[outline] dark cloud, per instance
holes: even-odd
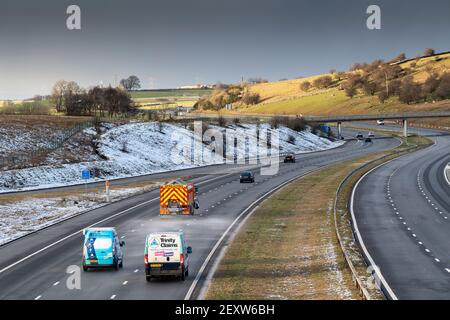
[[[27,97],[37,93],[48,93],[53,83],[60,78],[74,80],[85,86],[102,82],[107,84],[132,73],[140,76],[145,86],[169,87],[197,83],[232,82],[242,78],[261,76],[273,80],[346,68],[354,62],[393,57],[401,51],[412,57],[422,52],[425,47],[433,47],[439,50],[448,50],[450,22],[450,2],[446,0],[419,1],[415,0],[393,0],[377,1],[355,0],[244,0],[158,0],[109,0],[49,1],[7,0],[0,3],[0,39],[1,43],[0,76],[0,97]],[[66,9],[71,4],[78,4],[82,10],[82,31],[68,31],[65,27]],[[379,4],[382,9],[382,30],[370,31],[365,27],[366,9],[369,4]]]

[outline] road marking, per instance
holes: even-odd
[[[445,270],[449,273],[450,273],[450,269],[449,268],[445,268]]]
[[[135,268],[134,273],[137,273],[139,270],[140,269],[136,269]]]
[[[85,228],[91,228],[124,214],[141,207],[151,203],[159,200],[159,197],[141,203],[129,208],[107,217],[88,226],[83,228],[44,247],[30,254],[7,266],[0,270],[0,274],[1,274],[19,264],[57,245],[81,233]],[[200,182],[196,185],[199,185],[213,181],[219,179],[234,175],[236,173],[232,173],[217,177],[211,179]]]
[[[361,181],[367,176],[374,171],[383,166],[393,161],[399,159],[397,158],[394,159],[379,165],[364,174],[356,183],[352,190],[350,201],[350,212],[352,217],[354,230],[356,234],[361,247],[364,253],[369,261],[370,265],[376,266],[375,262],[370,254],[367,249],[360,233],[358,225],[355,217],[354,208],[354,204],[355,194],[358,187]],[[374,271],[380,281],[385,288],[389,297],[394,300],[399,300],[395,294],[392,289],[387,282],[381,272],[378,268],[374,268]],[[393,175],[400,167],[391,174]]]
[[[38,296],[33,300],[38,300],[43,296],[40,295]]]
[[[427,253],[432,252],[430,250],[426,248],[425,250]]]
[[[125,281],[121,284],[123,285],[127,285],[128,283],[128,281]]]
[[[58,281],[54,283],[53,286],[57,286],[60,282]]]
[[[441,261],[437,258],[433,259],[437,262],[439,262]]]
[[[314,169],[307,172],[300,174],[297,176],[284,182],[273,189],[267,192],[252,203],[235,218],[235,219],[228,227],[213,247],[204,261],[197,274],[183,300],[190,300],[194,291],[206,268],[215,253],[227,235],[230,231],[243,216],[251,209],[250,213],[246,217],[246,218],[250,216],[259,206],[253,207],[258,203],[276,192],[282,188],[286,185],[298,179],[318,170],[319,169]],[[326,166],[319,168],[322,169]]]
[[[109,298],[111,299],[115,299],[116,297],[116,295],[113,295]]]

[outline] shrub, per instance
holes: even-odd
[[[331,85],[333,81],[331,77],[329,76],[325,76],[317,78],[313,82],[313,86],[319,89],[323,89],[327,88]]]
[[[249,92],[245,93],[243,97],[242,98],[242,102],[247,105],[254,105],[259,103],[260,101],[260,95],[257,93],[247,93]]]
[[[300,84],[300,89],[305,92],[307,92],[311,87],[311,83],[309,81],[305,81]]]

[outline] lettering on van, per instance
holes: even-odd
[[[163,248],[177,248],[178,246],[178,245],[175,240],[176,239],[170,238],[161,238],[160,247]]]

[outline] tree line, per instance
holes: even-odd
[[[98,116],[102,117],[106,116],[113,117],[120,114],[125,114],[135,110],[134,104],[127,90],[121,86],[116,88],[110,86],[106,87],[96,86],[89,89],[81,88],[76,82],[72,81],[59,80],[55,84],[51,92],[50,100],[58,113],[63,113],[70,116]]]
[[[407,68],[402,68],[398,63],[403,62],[407,59],[406,54],[402,53],[395,58],[386,62],[382,60],[378,59],[370,63],[354,63],[347,72],[337,72],[333,70],[329,72],[333,75],[328,75],[316,78],[313,82],[305,81],[300,84],[300,90],[307,92],[312,88],[321,89],[325,89],[337,86],[344,91],[347,96],[351,98],[360,93],[369,96],[377,96],[380,102],[384,103],[388,98],[396,96],[401,102],[409,104],[430,101],[441,100],[450,98],[450,73],[446,72],[440,73],[434,70],[429,66],[424,70],[429,74],[424,83],[420,83],[414,80],[413,73],[417,65],[417,61],[412,61]],[[435,55],[435,49],[429,48],[424,51],[424,57],[429,57]],[[440,58],[436,57],[436,61]]]

